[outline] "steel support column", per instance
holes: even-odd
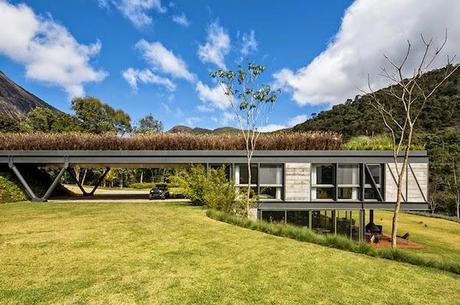
[[[106,176],[110,170],[110,169],[108,166],[103,173],[98,179],[98,180],[92,190],[89,192],[86,191],[81,183],[77,177],[74,169],[72,168],[68,168],[68,171],[70,175],[76,183],[79,188],[84,196],[93,196],[95,192],[100,185],[103,181]]]
[[[50,186],[43,197],[42,196],[43,201],[47,201],[58,184],[62,176],[68,167],[68,166],[67,162],[55,178]]]
[[[11,162],[9,162],[9,167],[13,172],[16,176],[23,186],[25,190],[31,201],[38,202],[39,202],[43,201],[35,195],[35,194],[16,166]]]
[[[13,162],[9,162],[9,168],[11,169],[23,186],[27,194],[32,202],[46,202],[47,200],[55,189],[61,178],[66,169],[67,169],[68,165],[69,164],[65,163],[63,168],[62,168],[49,187],[43,197],[38,197],[32,190],[27,182]]]

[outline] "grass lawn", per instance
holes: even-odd
[[[268,304],[460,304],[460,276],[451,273],[384,260],[273,236],[215,221],[206,217],[203,210],[182,204],[153,202],[142,204],[97,204],[21,203],[0,205],[0,304],[7,304]],[[448,221],[435,219],[441,223]]]
[[[407,232],[411,233],[409,239],[425,245],[424,249],[410,250],[406,250],[425,256],[438,259],[449,260],[460,262],[460,224],[455,222],[442,219],[402,213],[399,222],[399,227],[398,232],[401,235]],[[391,224],[393,213],[388,211],[375,211],[374,222],[384,225],[385,234],[391,235]]]

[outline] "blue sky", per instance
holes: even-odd
[[[313,113],[330,107],[354,95],[367,74],[375,71],[383,54],[388,52],[398,59],[406,39],[416,39],[419,32],[442,35],[444,28],[452,28],[450,39],[452,51],[458,46],[460,35],[456,21],[459,10],[458,1],[440,0],[450,5],[450,9],[438,14],[431,14],[435,0],[414,9],[414,0],[398,2],[400,10],[388,14],[392,0],[384,4],[374,0],[347,1],[343,0],[313,1],[229,1],[92,0],[58,1],[47,0],[13,1],[0,0],[0,69],[16,82],[59,109],[70,112],[70,100],[72,96],[84,94],[97,97],[115,107],[127,111],[134,121],[149,113],[163,121],[167,130],[177,124],[214,128],[233,124],[230,111],[209,76],[209,72],[220,67],[235,68],[242,60],[264,64],[268,68],[263,81],[281,86],[283,91],[275,107],[267,130],[285,127],[304,120]],[[404,30],[398,29],[402,19],[411,26]],[[436,26],[426,26],[428,13],[431,19]],[[384,86],[382,82],[376,81],[376,86]]]

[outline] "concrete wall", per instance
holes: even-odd
[[[285,199],[288,201],[310,201],[310,173],[311,163],[285,163]]]
[[[428,189],[428,163],[412,163],[411,165],[413,172],[409,169],[407,174],[408,180],[406,182],[406,174],[403,180],[403,188],[402,192],[405,199],[409,202],[425,202],[424,195],[427,199]],[[387,202],[395,202],[397,198],[397,186],[395,180],[397,178],[396,167],[394,163],[388,163],[385,170],[385,196]],[[407,195],[406,192],[406,185],[407,187]],[[421,187],[422,193],[420,190]],[[401,163],[399,166],[401,167]]]

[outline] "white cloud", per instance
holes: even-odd
[[[0,0],[0,53],[25,66],[26,76],[31,79],[62,87],[68,94],[70,98],[84,95],[84,83],[100,81],[106,77],[106,72],[93,68],[90,62],[91,58],[98,54],[101,49],[100,41],[87,45],[81,44],[69,33],[65,27],[57,23],[50,18],[43,18],[36,15],[31,8],[24,4],[13,5]]]
[[[152,24],[152,18],[147,14],[151,10],[155,10],[160,13],[165,13],[166,9],[161,5],[161,0],[120,0],[117,5],[118,8],[126,18],[127,18],[138,28]]]
[[[284,86],[292,91],[292,97],[299,105],[329,103],[335,104],[344,102],[348,98],[353,98],[358,92],[357,88],[366,88],[368,73],[373,77],[373,87],[378,88],[385,87],[388,83],[375,76],[380,73],[380,68],[386,64],[384,53],[399,62],[406,51],[406,40],[410,39],[413,45],[412,52],[414,58],[420,58],[423,47],[420,41],[420,33],[429,38],[437,38],[437,44],[443,39],[445,29],[448,30],[449,40],[445,50],[447,54],[455,54],[460,48],[460,27],[457,20],[460,15],[460,1],[442,0],[408,0],[404,1],[396,0],[357,0],[346,11],[339,31],[331,44],[318,56],[311,63],[295,72],[289,69],[283,69],[274,75],[278,85]],[[408,61],[408,71],[413,71],[416,60]],[[441,67],[445,62],[439,61],[434,67]]]
[[[125,17],[132,22],[135,27],[140,28],[152,24],[153,21],[151,16],[149,14],[150,11],[154,10],[160,13],[164,13],[167,11],[166,8],[161,5],[161,0],[98,0],[99,7],[108,10],[112,6],[119,10],[123,15]]]
[[[291,127],[299,124],[305,122],[308,118],[308,116],[304,114],[303,114],[290,118],[288,121],[288,126]]]
[[[195,77],[192,73],[189,72],[186,64],[181,58],[177,56],[171,51],[164,47],[162,43],[158,42],[154,42],[150,43],[142,39],[136,44],[136,48],[140,50],[144,58],[151,64],[154,69],[159,70],[164,73],[172,75],[173,77],[185,79],[189,81],[194,81]]]
[[[216,85],[216,86],[212,88],[205,84],[200,81],[198,81],[196,85],[196,89],[198,96],[201,101],[205,102],[207,107],[212,106],[210,107],[221,109],[225,109],[231,106],[227,95],[225,95],[224,91],[220,85]]]
[[[211,24],[208,28],[207,36],[207,40],[205,44],[199,46],[198,53],[200,60],[204,63],[211,63],[217,66],[222,69],[226,69],[224,58],[230,51],[230,38],[226,31],[221,27],[217,21]]]
[[[304,114],[302,114],[290,118],[287,120],[287,124],[283,125],[284,124],[269,124],[261,127],[257,129],[262,132],[270,132],[282,129],[290,128],[298,124],[305,122],[308,118],[308,116]]]
[[[176,15],[172,16],[172,20],[176,23],[182,26],[187,27],[191,24],[190,23],[188,19],[184,13],[180,14],[182,15]]]
[[[252,30],[248,33],[243,34],[241,39],[242,43],[241,54],[245,56],[246,56],[253,52],[257,51],[258,45],[258,43],[255,37],[255,32],[256,31]]]
[[[134,90],[137,90],[137,84],[139,83],[150,84],[154,84],[163,86],[170,91],[174,91],[176,89],[176,85],[169,79],[158,75],[152,72],[151,70],[147,69],[140,70],[132,68],[129,68],[121,73],[123,77]]]
[[[288,128],[284,125],[276,124],[267,124],[269,125],[262,126],[259,128],[257,129],[261,132],[272,132],[278,130]]]

